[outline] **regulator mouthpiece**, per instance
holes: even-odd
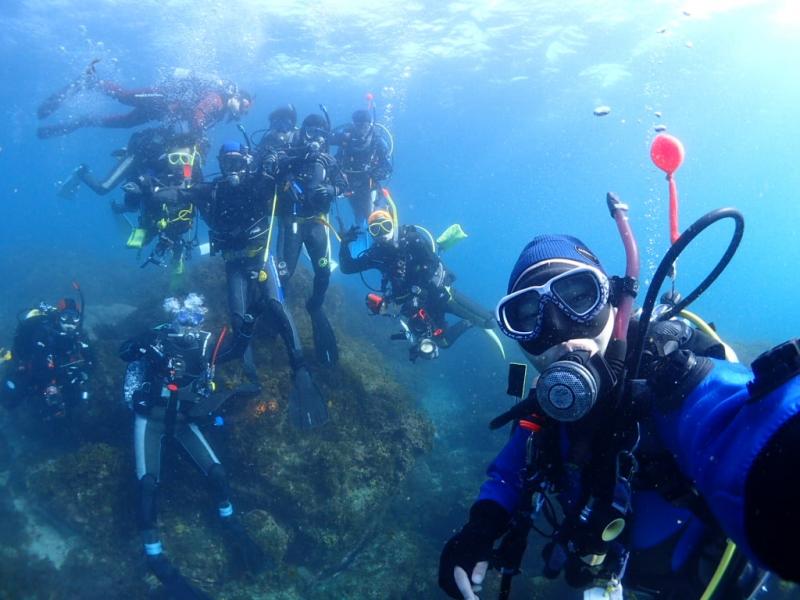
[[[537,382],[536,391],[537,400],[542,410],[549,416],[559,421],[566,422],[577,421],[586,415],[596,403],[598,395],[598,385],[592,373],[582,364],[568,360],[562,360],[553,363],[541,374]]]

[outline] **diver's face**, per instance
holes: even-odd
[[[238,97],[234,96],[229,98],[227,102],[227,108],[229,116],[229,120],[234,119],[238,120],[242,113],[242,101]]]
[[[287,133],[291,131],[293,127],[292,119],[288,116],[281,115],[276,117],[270,121],[270,129],[277,132],[282,133]]]
[[[372,130],[372,124],[369,122],[360,122],[353,125],[353,136],[354,141],[358,141],[363,142],[367,140]]]
[[[607,302],[592,319],[585,323],[581,323],[574,320],[553,302],[544,302],[540,304],[541,316],[541,331],[535,339],[528,341],[521,341],[520,345],[525,352],[535,356],[544,354],[552,348],[573,340],[596,339],[604,333],[610,321],[613,321],[612,307]],[[575,269],[575,265],[554,261],[542,263],[541,268],[535,268],[522,280],[515,287],[520,290],[526,287],[543,285],[557,276]],[[605,347],[597,349],[604,351]]]
[[[391,243],[393,240],[394,225],[392,221],[388,219],[379,220],[369,224],[368,229],[370,235],[377,243],[385,245]]]
[[[62,312],[59,316],[59,325],[62,332],[69,334],[76,332],[80,324],[80,314],[75,310],[69,310],[69,309]]]

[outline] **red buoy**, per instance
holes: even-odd
[[[681,165],[684,159],[685,152],[682,143],[675,137],[671,135],[662,133],[656,136],[652,143],[650,151],[651,158],[655,165],[669,175],[672,175]]]
[[[682,165],[685,153],[683,145],[676,137],[663,133],[656,136],[652,143],[650,152],[651,158],[655,165],[666,173],[669,187],[669,205],[670,235],[671,243],[675,243],[680,234],[678,220],[678,207],[679,203],[677,186],[672,174]]]

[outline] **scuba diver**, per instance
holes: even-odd
[[[87,402],[89,395],[88,382],[93,363],[93,353],[83,332],[85,305],[80,287],[74,284],[80,295],[80,304],[71,298],[61,299],[55,307],[43,302],[36,308],[24,311],[20,314],[11,352],[3,357],[6,364],[6,372],[0,388],[0,401],[11,409],[24,402],[29,404],[42,420],[49,421],[61,418],[72,419],[76,410]]]
[[[38,127],[37,134],[41,139],[62,136],[84,127],[131,128],[153,121],[159,121],[171,127],[181,127],[184,133],[200,135],[227,116],[229,120],[239,120],[251,108],[251,97],[234,83],[214,76],[205,76],[186,69],[175,69],[171,75],[154,87],[127,89],[114,82],[97,78],[95,59],[80,77],[45,100],[38,108],[37,115],[40,120],[46,119],[59,109],[66,100],[84,91],[95,90],[133,109],[127,113],[109,116],[90,116],[76,117],[59,123]]]
[[[685,309],[718,276],[733,256],[745,227],[740,212],[721,208],[701,218],[676,240],[654,275],[638,320],[632,318],[633,299],[638,289],[639,257],[624,205],[611,193],[607,200],[626,247],[627,265],[625,277],[609,277],[594,253],[578,239],[563,235],[542,235],[526,244],[510,274],[506,296],[499,301],[495,315],[502,332],[516,341],[540,374],[525,401],[525,365],[515,365],[508,392],[520,400],[512,409],[491,421],[493,430],[514,421],[511,437],[492,463],[465,525],[444,545],[439,564],[439,586],[452,598],[474,600],[490,564],[502,573],[500,598],[509,598],[512,578],[518,573],[531,528],[549,538],[542,553],[543,576],[556,579],[563,571],[567,584],[585,591],[584,598],[622,600],[624,587],[641,599],[753,599],[760,591],[769,569],[786,579],[800,580],[795,548],[800,529],[800,489],[794,476],[800,465],[800,340],[791,341],[761,355],[749,368],[731,362],[736,356],[709,325]],[[727,251],[710,275],[686,298],[668,292],[656,306],[657,295],[683,249],[707,226],[730,217],[737,226]],[[536,524],[538,514],[547,522],[546,532]]]
[[[383,195],[379,193],[381,182],[388,179],[392,173],[393,139],[386,128],[374,122],[374,114],[367,110],[357,110],[352,115],[352,123],[336,128],[330,143],[339,147],[335,156],[349,183],[349,187],[345,194],[348,198],[353,212],[355,224],[363,227],[370,214],[377,208],[384,208]]]
[[[158,157],[157,168],[152,174],[142,174],[124,185],[124,200],[122,204],[112,202],[112,210],[118,214],[134,212],[139,214],[137,224],[131,224],[131,233],[126,244],[128,248],[140,250],[156,241],[154,248],[141,267],[151,264],[167,268],[169,257],[177,275],[183,272],[185,259],[190,258],[192,248],[197,245],[196,214],[194,202],[194,186],[202,180],[202,156],[197,146],[178,145],[166,148]],[[194,228],[194,236],[190,239],[186,237]]]
[[[194,199],[209,229],[211,255],[220,254],[224,258],[228,290],[228,300],[234,334],[245,338],[241,348],[247,375],[253,384],[258,385],[258,378],[249,341],[253,324],[259,315],[267,312],[270,324],[278,330],[287,348],[294,384],[289,403],[289,414],[294,426],[305,429],[320,426],[328,420],[326,403],[312,380],[305,363],[297,329],[284,300],[285,296],[274,258],[269,255],[277,200],[274,182],[255,170],[253,157],[245,146],[236,142],[227,142],[221,146],[218,157],[221,176],[212,182],[196,188]]]
[[[263,551],[249,536],[234,512],[225,470],[199,427],[221,423],[222,417],[215,413],[224,402],[242,394],[236,391],[225,393],[216,390],[214,375],[216,365],[235,357],[240,351],[241,337],[226,338],[225,329],[217,337],[201,329],[207,311],[201,295],[190,294],[185,298],[167,298],[163,307],[171,316],[171,321],[155,328],[146,334],[122,344],[118,355],[128,363],[124,381],[124,399],[134,414],[134,436],[136,471],[138,484],[137,519],[149,570],[161,581],[170,597],[184,600],[209,597],[189,583],[164,555],[158,531],[156,498],[160,480],[162,446],[164,438],[178,442],[207,478],[215,500],[226,541],[231,547],[238,568],[256,573],[267,566]]]
[[[367,295],[367,306],[373,314],[388,314],[401,317],[405,332],[394,339],[407,339],[411,342],[410,357],[412,361],[419,357],[432,359],[437,357],[439,347],[450,347],[467,330],[474,325],[492,333],[494,322],[490,313],[451,287],[456,275],[447,270],[436,250],[436,243],[427,231],[417,226],[399,226],[388,211],[380,209],[373,212],[368,218],[368,232],[373,242],[367,250],[353,258],[350,246],[360,233],[358,227],[351,227],[342,238],[339,257],[341,271],[345,274],[360,273],[372,269],[379,270],[382,276],[381,289]],[[447,324],[447,313],[460,317],[460,321],[453,325]]]
[[[324,297],[328,287],[332,268],[331,261],[330,226],[327,219],[331,204],[348,185],[335,160],[328,152],[327,140],[330,134],[330,122],[327,116],[312,114],[306,117],[292,144],[286,148],[269,150],[262,163],[263,174],[275,180],[278,212],[280,225],[277,243],[278,272],[285,285],[294,273],[303,246],[312,264],[314,275],[312,294],[305,303],[312,323],[316,355],[323,364],[334,365],[338,362],[338,348],[335,335],[323,308]]]
[[[113,151],[112,155],[117,161],[103,180],[98,180],[93,174],[89,166],[85,164],[79,165],[59,190],[59,196],[69,199],[74,198],[81,184],[85,185],[98,195],[105,196],[124,182],[135,181],[136,177],[148,175],[152,176],[166,169],[162,157],[166,148],[179,146],[198,147],[202,155],[206,154],[207,148],[205,141],[194,136],[188,136],[166,127],[154,127],[134,132],[130,137],[126,146]]]
[[[261,138],[255,150],[255,155],[262,160],[270,150],[284,150],[291,145],[298,130],[296,126],[297,120],[297,113],[293,104],[287,104],[274,109],[268,116],[269,123],[268,127]]]

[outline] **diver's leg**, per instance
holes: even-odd
[[[82,165],[78,167],[77,174],[81,181],[97,194],[102,196],[107,194],[113,190],[131,170],[135,162],[135,157],[131,155],[127,155],[118,162],[103,181],[99,181],[95,179],[87,165]]]
[[[196,424],[189,424],[179,427],[176,431],[176,438],[181,444],[200,469],[207,477],[227,539],[239,567],[249,571],[256,572],[264,568],[264,557],[263,552],[258,546],[247,534],[244,528],[234,514],[234,509],[230,499],[230,488],[225,470],[206,439]]]
[[[373,210],[373,195],[368,185],[364,184],[354,188],[353,192],[349,199],[354,216],[354,221],[355,225],[360,226],[366,221]]]
[[[312,324],[313,336],[316,356],[321,363],[328,366],[332,366],[338,363],[339,356],[337,339],[323,308],[324,297],[329,284],[331,271],[330,264],[330,241],[328,229],[321,223],[315,221],[304,224],[305,241],[314,270],[313,291],[306,304]]]
[[[137,414],[135,418],[134,433],[134,442],[136,469],[138,484],[137,524],[143,541],[145,553],[148,558],[159,556],[162,552],[162,547],[157,528],[157,490],[159,482],[163,439],[165,434],[163,422],[153,420]]]
[[[309,312],[316,310],[322,306],[326,292],[329,286],[331,271],[330,263],[331,255],[329,232],[326,226],[316,221],[309,221],[303,225],[303,239],[309,254],[314,274],[313,291],[306,305]]]
[[[52,125],[39,127],[37,130],[37,136],[42,139],[66,135],[75,131],[80,128],[91,127],[118,128],[129,128],[146,123],[154,118],[152,112],[137,108],[128,113],[103,117],[85,117],[69,120]]]
[[[134,440],[137,474],[139,481],[138,525],[143,537],[148,568],[163,584],[169,597],[180,598],[191,598],[197,600],[208,599],[207,595],[193,587],[170,562],[163,553],[162,546],[157,530],[156,515],[156,495],[160,471],[161,449],[165,432],[163,422],[136,415]]]
[[[218,359],[221,363],[234,358],[243,358],[245,374],[250,381],[258,385],[258,377],[253,358],[251,341],[255,326],[255,317],[251,312],[253,283],[250,265],[244,259],[228,260],[225,265],[228,290],[228,302],[233,332],[233,343],[228,345]]]
[[[441,347],[451,347],[462,334],[473,327],[473,323],[465,319],[461,319],[456,324],[445,327],[443,336],[441,338]]]
[[[105,128],[132,128],[146,123],[156,118],[152,111],[144,108],[137,108],[127,113],[109,116],[95,119],[92,125]]]
[[[78,129],[95,125],[98,119],[91,117],[85,117],[66,121],[52,125],[44,126],[37,128],[37,137],[44,139],[66,135],[75,131]]]
[[[281,281],[285,283],[290,280],[296,268],[302,246],[302,240],[300,226],[292,217],[281,217],[277,246],[278,264],[278,270]]]
[[[487,310],[474,301],[450,287],[450,298],[445,308],[446,312],[457,316],[467,320],[478,327],[485,329],[492,329],[494,326],[494,318],[490,311]]]
[[[155,102],[164,98],[164,93],[156,88],[125,88],[114,82],[106,80],[97,80],[95,87],[105,95],[119,102],[124,105],[136,108],[147,108]]]

